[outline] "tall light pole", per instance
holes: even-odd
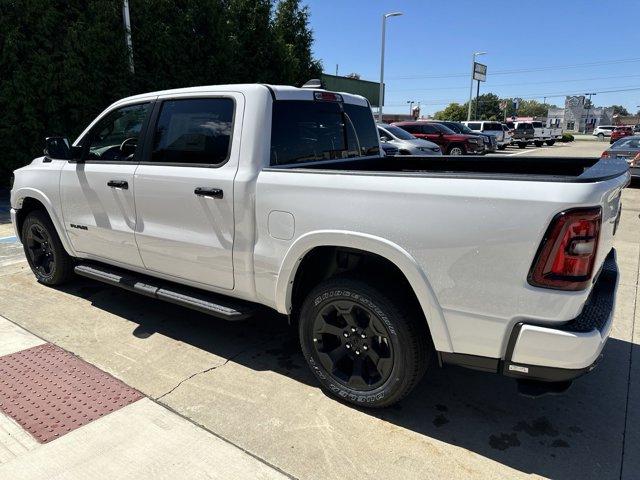
[[[587,96],[588,94],[589,98],[589,103],[587,109],[586,117],[585,121],[585,125],[583,133],[587,134],[587,129],[589,117],[589,113],[591,108],[591,99],[592,95],[597,95],[597,93],[586,93],[583,95]]]
[[[413,109],[413,104],[416,102],[412,100],[405,103],[409,104],[409,112],[411,116]]]
[[[381,53],[380,83],[379,90],[379,113],[378,118],[379,122],[382,122],[383,107],[384,99],[383,101],[384,89],[383,84],[384,78],[384,71],[385,49],[385,40],[386,20],[390,17],[403,15],[403,12],[393,12],[389,13],[383,14],[382,19],[382,30]]]
[[[128,51],[128,55],[129,67],[132,74],[134,73],[133,50],[131,34],[130,17],[129,8],[129,4],[128,0],[123,0],[122,11],[123,15],[123,19],[125,34],[125,43]]]
[[[470,87],[469,101],[468,108],[468,112],[467,121],[471,121],[471,105],[473,93],[474,70],[475,63],[477,55],[478,56],[484,55],[488,52],[475,52],[472,56],[472,63]]]

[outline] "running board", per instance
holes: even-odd
[[[114,286],[118,287],[150,297],[169,302],[226,320],[233,321],[243,320],[255,314],[258,309],[258,305],[217,294],[175,284],[144,275],[105,265],[91,264],[78,264],[74,269],[76,274]]]

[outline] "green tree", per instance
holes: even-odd
[[[458,103],[451,103],[443,110],[439,111],[434,114],[434,118],[438,120],[463,121],[467,119],[467,107]]]
[[[500,99],[496,94],[490,93],[480,95],[477,99],[474,98],[471,106],[472,118],[479,120],[501,120],[504,115],[500,109]],[[477,110],[476,107],[476,102],[477,104]]]
[[[630,114],[626,108],[620,105],[612,105],[613,111],[613,115],[629,116]]]
[[[274,31],[277,48],[280,56],[279,63],[281,67],[282,83],[300,86],[310,79],[318,77],[323,69],[321,63],[312,57],[312,45],[313,41],[312,32],[309,27],[309,14],[308,7],[300,8],[299,0],[281,0],[277,5],[274,22]]]
[[[0,0],[0,111],[4,115],[0,127],[0,185],[8,182],[9,173],[42,152],[44,136],[48,134],[63,134],[73,138],[101,111],[116,99],[141,92],[199,85],[243,82],[299,84],[319,75],[321,64],[312,57],[312,34],[308,24],[309,12],[297,0],[275,0],[130,0],[135,75],[130,72],[122,22],[122,0]]]

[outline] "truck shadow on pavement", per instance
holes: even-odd
[[[434,365],[411,395],[396,406],[382,410],[361,410],[366,414],[423,436],[460,447],[526,474],[534,474],[557,479],[607,479],[620,477],[626,417],[631,343],[611,338],[606,346],[604,360],[594,372],[576,381],[566,394],[533,399],[517,395],[515,381],[504,377],[452,367],[441,369]],[[308,385],[318,386],[301,355],[295,329],[288,326],[283,317],[268,313],[247,321],[235,323],[227,322],[111,287],[88,281],[78,282],[63,287],[63,291],[90,300],[94,306],[137,324],[132,334],[141,339],[160,334],[219,356],[256,371],[272,371]],[[335,429],[349,428],[336,423]],[[484,468],[477,475],[486,477]],[[162,375],[151,370],[148,375]],[[468,462],[464,464],[477,465],[476,461]]]

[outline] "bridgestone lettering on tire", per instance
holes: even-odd
[[[425,371],[431,349],[425,319],[403,295],[393,294],[355,278],[333,278],[324,282],[311,291],[302,306],[299,325],[300,340],[303,353],[311,369],[325,390],[335,396],[356,405],[374,407],[385,407],[397,402],[412,390]]]

